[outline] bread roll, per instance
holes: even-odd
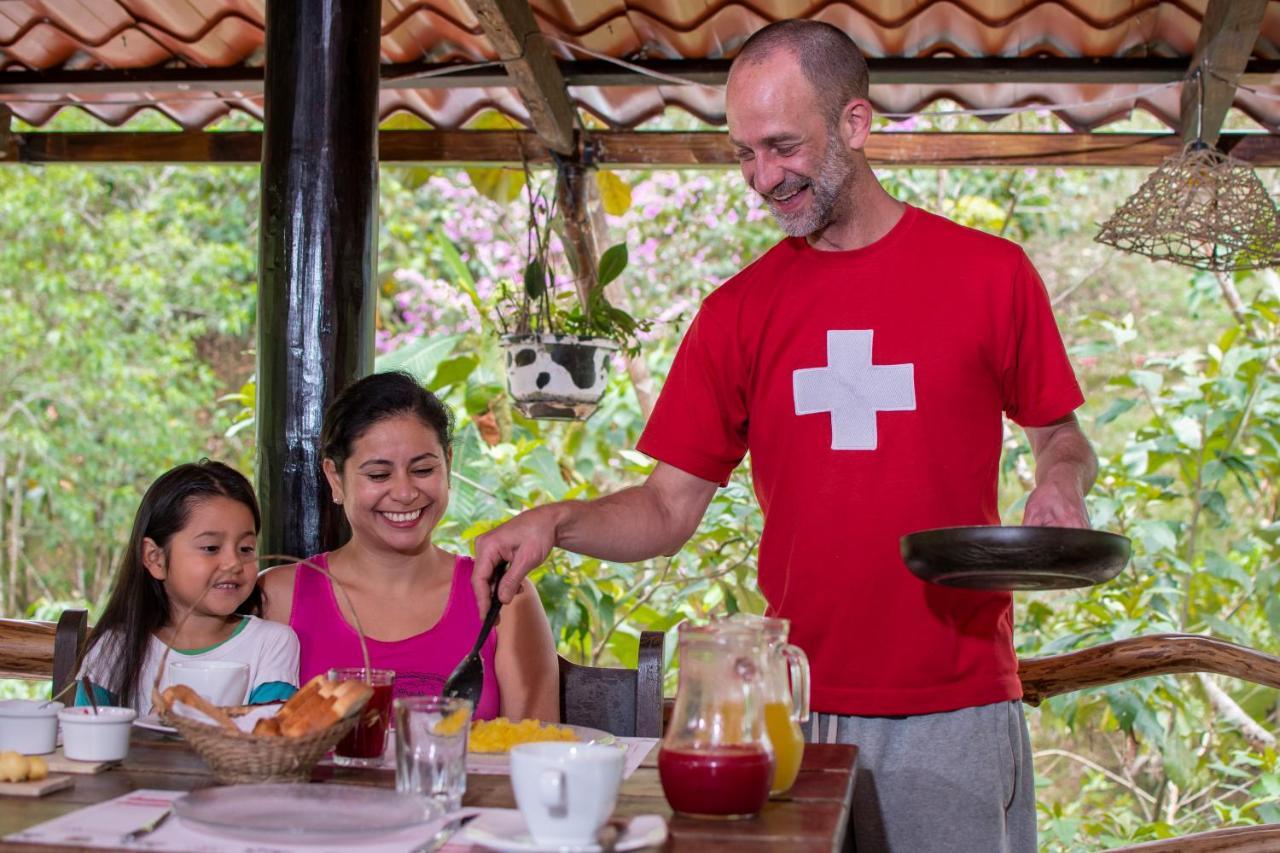
[[[180,702],[199,711],[212,719],[220,726],[232,732],[240,732],[238,726],[224,710],[210,702],[187,685],[178,684],[167,687],[163,694],[167,706],[171,708],[176,702]]]

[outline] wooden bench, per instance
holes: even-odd
[[[0,619],[0,678],[51,679],[52,695],[60,697],[68,704],[72,704],[61,694],[74,682],[77,663],[87,635],[88,615],[84,609],[67,609],[57,623],[8,619]]]

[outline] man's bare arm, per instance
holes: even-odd
[[[1036,487],[1028,498],[1024,512],[1023,525],[1035,526],[1088,527],[1089,523],[1083,497],[1092,486],[1097,476],[1097,459],[1092,447],[1080,429],[1076,416],[1072,414],[1054,423],[1043,427],[1026,428],[1035,461]]]
[[[569,501],[533,508],[476,539],[473,581],[479,602],[488,601],[488,587],[494,566],[503,559],[510,563],[498,594],[505,601],[511,601],[524,577],[546,559],[552,548],[559,547],[588,556],[619,562],[634,562],[677,552],[693,534],[718,486],[665,463],[659,463],[644,483],[591,501]]]

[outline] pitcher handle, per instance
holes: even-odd
[[[809,666],[807,657],[801,649],[794,645],[788,644],[781,647],[781,652],[788,664],[792,697],[793,714],[798,722],[803,723],[808,722],[810,715],[810,689]]]

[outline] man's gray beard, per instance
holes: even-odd
[[[779,212],[770,198],[766,197],[766,203],[783,232],[792,237],[806,237],[830,224],[836,207],[843,193],[847,191],[847,184],[853,170],[852,160],[841,147],[841,140],[834,134],[828,137],[827,152],[815,178],[810,182],[813,198],[808,208],[793,214],[783,214]]]

